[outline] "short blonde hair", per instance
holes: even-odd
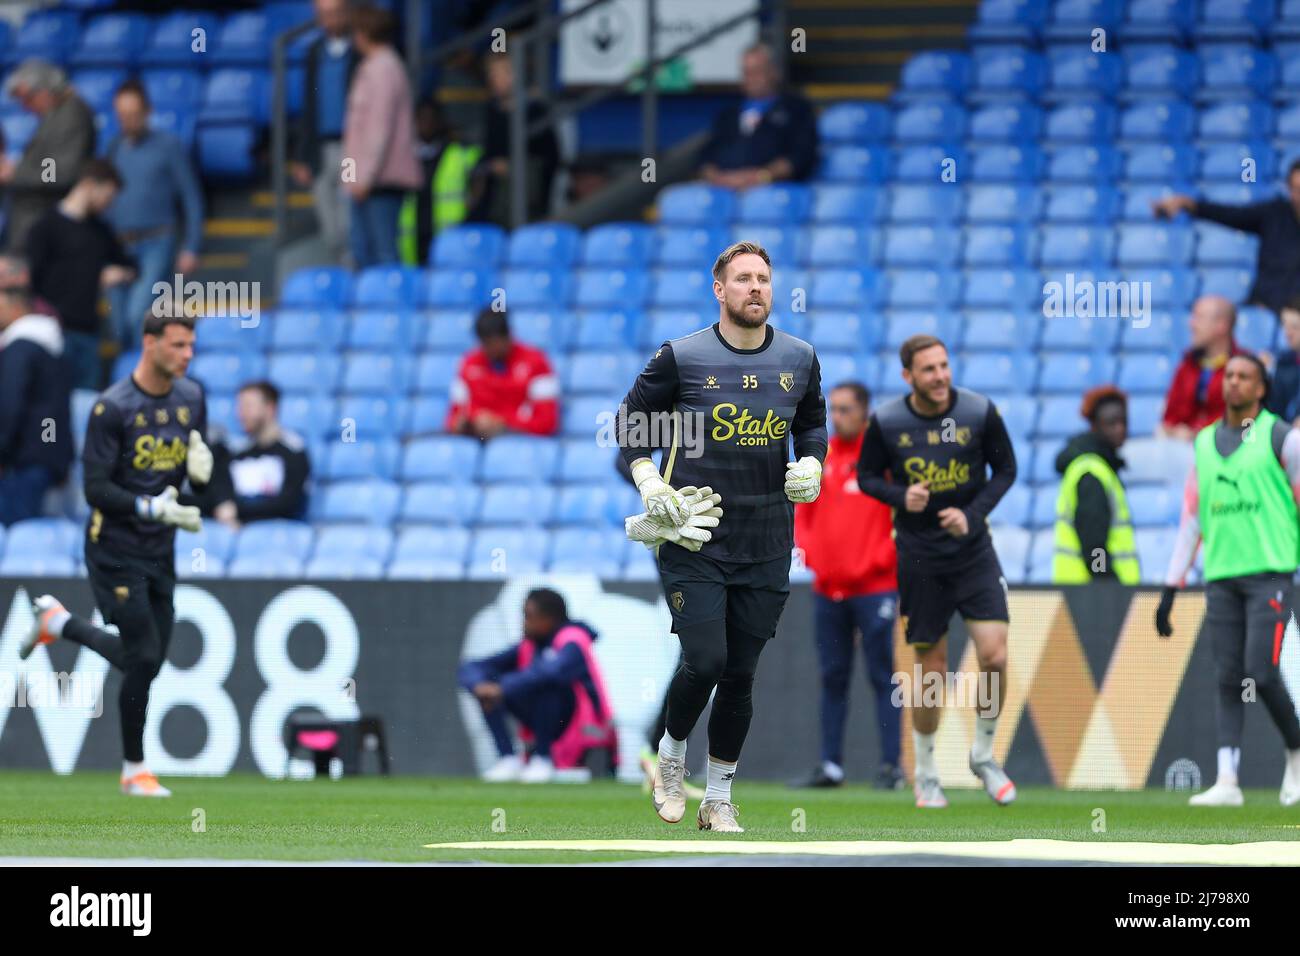
[[[736,257],[743,254],[751,254],[759,256],[771,270],[771,261],[767,252],[760,244],[749,241],[741,241],[733,244],[725,249],[717,258],[712,270],[712,274],[715,280],[721,281],[725,274],[727,265]]]

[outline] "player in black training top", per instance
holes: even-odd
[[[718,324],[660,346],[628,393],[618,413],[619,444],[648,510],[628,520],[629,537],[658,545],[658,566],[683,658],[669,688],[666,721],[652,793],[656,812],[667,822],[680,822],[685,812],[685,743],[716,687],[710,720],[707,789],[696,819],[700,829],[740,832],[730,786],[752,715],[751,690],[758,656],[775,631],[788,594],[793,532],[793,503],[817,498],[828,438],[817,356],[809,344],[773,328],[767,321],[772,305],[770,259],[760,245],[742,242],[730,246],[715,260],[713,291],[721,313]],[[678,413],[662,476],[652,460],[655,415]],[[696,527],[700,512],[715,502],[718,494],[726,517],[712,529]],[[791,438],[796,461],[789,461]]]
[[[105,621],[119,628],[119,638],[70,613],[50,594],[37,598],[33,606],[35,623],[19,654],[25,659],[36,647],[62,637],[94,650],[123,672],[119,703],[124,755],[121,790],[128,795],[154,797],[171,796],[144,764],[143,739],[150,686],[164,662],[174,623],[173,595],[175,586],[174,543],[176,527],[196,532],[202,527],[198,508],[177,503],[180,486],[188,478],[196,490],[207,484],[212,473],[212,454],[204,442],[206,407],[202,387],[184,377],[193,355],[194,319],[150,316],[144,322],[142,354],[133,372],[100,395],[90,414],[83,454],[84,494],[92,510],[86,529],[85,558],[94,599]]]
[[[907,641],[915,647],[922,672],[922,687],[910,687],[916,762],[914,788],[918,807],[941,808],[947,806],[935,760],[935,736],[941,715],[938,706],[928,706],[926,691],[947,675],[947,629],[954,611],[964,618],[982,670],[975,731],[969,765],[997,804],[1013,802],[1016,788],[993,757],[993,738],[1006,690],[1005,669],[1009,614],[1006,585],[987,525],[987,517],[1016,479],[1016,463],[1012,445],[996,406],[985,396],[952,386],[946,345],[931,335],[915,335],[900,347],[903,378],[912,389],[911,394],[880,406],[872,416],[863,443],[858,469],[859,489],[894,508],[901,616]]]

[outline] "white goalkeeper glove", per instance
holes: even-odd
[[[789,501],[796,503],[808,503],[816,500],[820,492],[822,472],[822,464],[815,457],[805,456],[797,462],[788,462],[784,490]]]
[[[186,459],[188,476],[191,482],[197,485],[206,485],[210,481],[213,469],[213,455],[210,449],[204,442],[198,430],[191,430],[189,437],[189,442]]]
[[[178,504],[178,489],[169,486],[157,496],[141,496],[136,499],[137,514],[144,519],[194,532],[201,530],[201,515],[198,507]]]
[[[631,471],[633,480],[646,508],[646,512],[650,517],[663,519],[679,528],[686,522],[688,514],[683,495],[668,484],[660,475],[658,469],[650,459],[642,459],[633,464]]]
[[[711,529],[717,527],[723,514],[720,504],[721,496],[710,488],[685,487],[680,490],[689,513],[686,523],[679,528],[665,519],[653,518],[647,512],[625,518],[625,532],[629,539],[642,542],[648,549],[653,550],[666,541],[675,543],[693,552],[700,550],[712,537]]]

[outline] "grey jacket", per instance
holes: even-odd
[[[10,253],[21,254],[25,247],[27,233],[35,222],[67,193],[75,183],[84,162],[94,155],[96,135],[93,111],[73,92],[43,117],[16,166],[13,178],[9,184],[11,197],[5,247]]]

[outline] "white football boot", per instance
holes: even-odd
[[[973,774],[983,782],[986,792],[993,801],[999,805],[1008,805],[1016,799],[1017,792],[1014,784],[1002,768],[994,760],[987,760],[976,762],[972,756],[969,766]]]
[[[19,658],[26,661],[38,644],[51,644],[59,638],[47,629],[50,618],[54,615],[64,611],[63,605],[52,596],[47,594],[36,598],[32,603],[32,610],[34,617],[33,625],[19,647]]]
[[[516,755],[512,754],[499,758],[495,764],[482,774],[483,782],[500,783],[517,782],[524,768],[523,761]]]
[[[738,807],[730,802],[719,800],[711,800],[701,803],[697,815],[697,823],[698,829],[727,833],[743,833],[744,829],[738,824]]]
[[[1284,774],[1279,796],[1279,800],[1282,806],[1292,806],[1300,803],[1300,750],[1286,754]]]
[[[120,781],[121,791],[124,795],[140,797],[163,798],[172,796],[171,791],[161,785],[155,775],[148,771],[142,771],[129,778],[123,776]]]
[[[938,777],[918,777],[914,783],[914,792],[917,808],[940,809],[946,808],[948,804]]]
[[[651,792],[653,804],[656,812],[663,821],[670,823],[678,823],[684,817],[686,802],[683,785],[686,771],[684,758],[666,758],[661,755],[656,766],[653,786]]]
[[[1206,790],[1189,798],[1188,803],[1193,806],[1242,806],[1244,802],[1242,791],[1237,783],[1225,783],[1216,780],[1215,784]]]

